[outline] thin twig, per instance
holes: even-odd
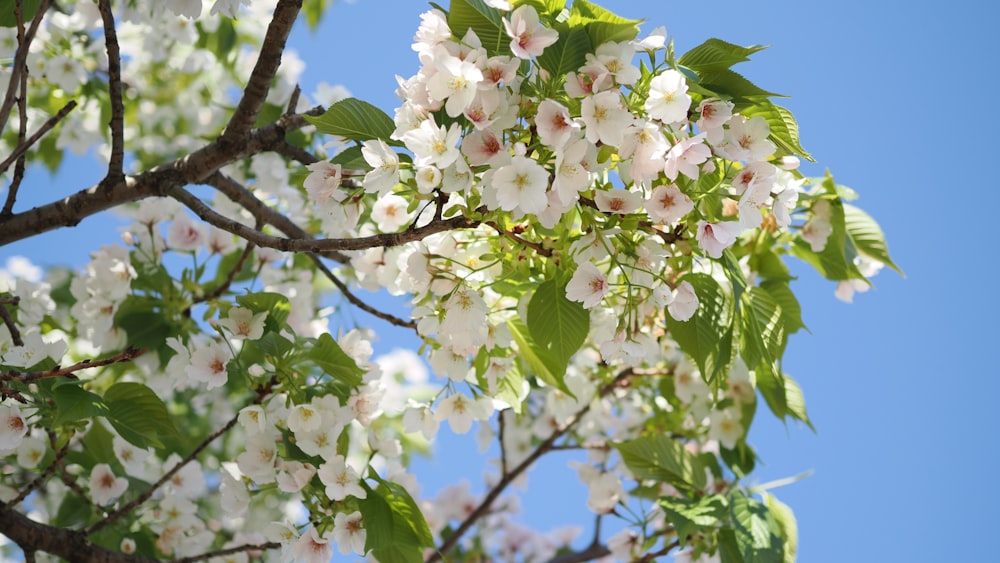
[[[649,552],[642,557],[636,560],[636,563],[644,563],[654,561],[658,557],[666,555],[671,551],[679,546],[679,541],[675,539],[675,541],[654,552]]]
[[[7,91],[0,107],[0,131],[4,130],[15,101],[15,92],[21,80],[21,73],[27,71],[26,60],[32,42],[44,16],[51,4],[50,0],[42,0],[28,29],[22,35],[23,23],[18,26],[18,45],[15,55],[9,80]]]
[[[235,265],[227,274],[226,278],[219,286],[209,293],[197,298],[193,299],[192,305],[205,302],[211,301],[220,297],[230,288],[235,278],[242,269],[247,260],[252,253],[255,246],[252,242],[248,242]],[[189,306],[186,310],[191,310]]]
[[[345,283],[344,283],[325,265],[317,254],[313,253],[308,253],[308,255],[313,261],[316,266],[341,292],[350,303],[370,314],[394,325],[415,330],[417,329],[417,324],[411,321],[407,321],[395,316],[377,309],[367,304],[353,294]]]
[[[64,368],[58,367],[42,372],[7,372],[0,375],[0,381],[12,381],[26,384],[42,379],[54,377],[72,376],[75,372],[96,367],[101,367],[113,364],[132,360],[142,355],[146,350],[130,347],[117,355],[101,360],[93,360],[87,359]]]
[[[503,229],[496,223],[492,221],[489,221],[485,223],[503,236],[505,236],[526,247],[533,249],[541,256],[550,257],[552,253],[551,249],[545,247],[540,243],[526,240],[514,233]]]
[[[20,298],[16,296],[12,298],[5,298],[0,301],[0,317],[10,333],[12,341],[15,346],[23,346],[24,344],[18,328],[6,308],[7,305],[17,306],[20,302]]]
[[[519,464],[497,482],[480,503],[460,524],[454,531],[426,560],[429,563],[442,560],[447,553],[456,546],[463,534],[477,521],[488,512],[491,505],[499,496],[519,475],[525,471],[539,458],[550,450],[556,441],[574,427],[590,409],[591,400],[540,444]],[[626,369],[617,375],[614,379],[603,386],[598,393],[598,397],[604,397],[636,373],[632,369]]]
[[[501,476],[507,475],[508,470],[508,466],[506,450],[505,437],[505,411],[501,411],[498,416],[498,438],[500,453],[500,462]]]
[[[204,553],[199,555],[172,560],[170,563],[192,563],[207,560],[216,557],[222,557],[228,555],[245,552],[256,551],[261,551],[281,548],[283,544],[275,542],[269,542],[262,544],[248,544]]]
[[[4,173],[14,161],[23,155],[45,134],[49,131],[71,111],[77,106],[76,100],[71,100],[64,105],[56,114],[51,117],[34,133],[23,142],[18,145],[11,154],[0,165],[0,174]],[[9,214],[9,211],[5,205],[4,214]]]
[[[301,88],[299,84],[296,84],[291,95],[284,115],[291,115],[296,113],[296,108],[299,102],[300,97],[301,93]]]
[[[68,439],[65,444],[57,451],[52,463],[40,474],[33,480],[13,499],[7,504],[12,507],[17,505],[49,479],[62,464],[69,449],[70,442]],[[53,446],[55,446],[54,440],[50,440]]]
[[[312,164],[319,161],[316,156],[302,148],[292,144],[285,139],[269,148],[278,154],[306,165]]]
[[[119,182],[123,176],[124,150],[124,109],[122,95],[121,66],[119,48],[114,19],[109,0],[98,0],[98,8],[102,17],[108,61],[108,87],[111,109],[111,114],[109,125],[111,136],[111,153],[108,167],[107,184],[111,184]]]

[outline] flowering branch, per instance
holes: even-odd
[[[455,547],[463,534],[477,521],[486,514],[492,504],[506,488],[521,474],[533,465],[535,461],[547,452],[551,451],[556,441],[574,427],[591,408],[592,400],[584,406],[559,427],[545,440],[541,443],[519,464],[508,473],[502,476],[495,486],[489,491],[480,503],[453,532],[427,559],[427,563],[443,560],[444,556]],[[607,383],[599,390],[597,397],[604,397],[626,381],[636,373],[630,368],[619,373],[614,379]]]
[[[7,305],[17,306],[20,302],[20,297],[15,296],[11,298],[0,298],[0,317],[10,333],[12,341],[15,346],[23,346],[24,344],[18,328],[11,317],[9,312],[6,308]]]
[[[217,557],[221,557],[238,553],[276,549],[281,547],[281,543],[271,542],[260,544],[248,544],[204,553],[196,556],[174,559],[169,563],[191,563],[199,561],[203,561]]]
[[[411,321],[405,320],[390,314],[379,310],[367,304],[353,294],[345,283],[338,278],[322,261],[320,257],[314,253],[308,253],[308,255],[313,261],[316,266],[341,292],[350,303],[370,314],[376,317],[386,321],[393,325],[416,330],[418,325]]]
[[[248,242],[245,246],[237,262],[228,273],[224,281],[212,291],[200,297],[193,299],[192,305],[199,303],[207,302],[218,298],[224,294],[231,286],[236,276],[242,269],[247,260],[252,253],[255,246],[252,242]],[[189,306],[186,310],[191,310]]]
[[[58,367],[48,371],[23,373],[11,372],[0,374],[0,381],[9,381],[27,384],[42,379],[54,377],[73,376],[74,372],[97,367],[101,367],[113,364],[132,360],[142,355],[146,350],[130,347],[117,355],[101,360],[93,360],[87,359],[64,368]]]
[[[99,0],[98,5],[102,20],[108,57],[108,74],[109,80],[108,87],[111,109],[111,115],[109,125],[111,133],[111,152],[106,180],[110,183],[120,181],[123,176],[124,146],[124,109],[122,97],[121,66],[119,48],[114,19],[109,0]]]

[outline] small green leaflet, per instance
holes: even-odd
[[[715,38],[711,38],[681,56],[678,60],[678,64],[688,67],[697,71],[707,71],[727,69],[736,64],[750,60],[748,56],[767,48],[767,46],[755,45],[743,47]]]
[[[515,342],[517,344],[520,358],[526,363],[532,374],[539,378],[548,385],[561,390],[566,393],[572,395],[565,383],[565,366],[560,364],[558,360],[549,352],[534,341],[527,327],[517,317],[508,321],[508,327]]]
[[[719,495],[709,495],[692,500],[686,497],[662,497],[657,501],[668,521],[673,524],[682,548],[687,542],[687,538],[693,534],[704,531],[710,531],[715,528],[719,521],[725,519],[728,514],[726,497]]]
[[[734,491],[731,498],[731,513],[734,524],[735,539],[739,551],[744,561],[756,563],[784,563],[783,542],[780,536],[780,525],[764,504],[740,491]]]
[[[395,125],[391,117],[375,106],[355,98],[347,98],[332,105],[323,115],[315,117],[306,115],[305,119],[315,126],[320,133],[339,136],[351,141],[362,141],[376,139],[381,139],[389,144],[400,145],[398,141],[391,140],[390,136],[395,129]]]
[[[801,156],[811,162],[816,162],[811,154],[802,147],[800,142],[797,122],[791,112],[785,108],[766,100],[756,100],[754,104],[740,112],[748,119],[757,116],[764,118],[768,123],[770,130],[769,138],[778,146],[779,153],[784,153]]]
[[[361,384],[364,372],[351,357],[347,355],[327,332],[318,337],[315,344],[308,354],[308,358],[314,362],[325,373],[351,387],[355,387]]]
[[[710,381],[718,374],[728,367],[726,359],[728,351],[721,350],[726,346],[726,334],[731,335],[731,313],[727,294],[711,276],[706,274],[689,274],[682,279],[691,283],[699,300],[699,307],[691,319],[682,322],[674,320],[668,313],[666,317],[666,323],[671,337],[680,345],[681,349],[695,361],[704,377]]]
[[[581,347],[589,331],[589,314],[580,303],[569,300],[566,296],[566,285],[550,280],[538,286],[527,306],[527,327],[534,342],[543,349],[550,353],[564,372],[570,359]]]
[[[121,437],[138,447],[144,449],[151,446],[164,447],[161,438],[176,437],[178,433],[163,401],[148,387],[140,383],[132,382],[120,382],[111,386],[105,393],[103,399],[109,410],[107,418]]]
[[[844,203],[843,207],[846,231],[859,254],[886,264],[901,275],[904,275],[903,271],[891,260],[882,230],[876,221],[869,215],[858,207]]]
[[[706,475],[704,466],[696,457],[685,449],[682,443],[666,435],[657,434],[642,437],[615,445],[630,471],[639,479],[648,479],[667,483],[685,489],[702,490],[706,485]]]
[[[638,19],[630,19],[619,16],[602,7],[585,0],[573,0],[570,10],[570,16],[568,23],[571,28],[583,27],[590,37],[591,43],[595,48],[608,41],[620,42],[633,40],[638,34],[638,25],[644,20]]]
[[[462,39],[470,28],[475,32],[489,56],[510,55],[510,39],[506,33],[501,13],[482,0],[453,0],[448,15],[448,24],[456,38]]]
[[[359,500],[358,504],[366,531],[365,550],[372,550],[372,554],[378,561],[394,563],[422,562],[422,548],[434,546],[433,538],[421,511],[406,489],[396,483],[383,480],[376,489],[368,488],[367,498]]]

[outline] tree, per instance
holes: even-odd
[[[387,561],[511,559],[583,561],[607,557],[645,561],[670,553],[735,562],[794,560],[797,533],[791,510],[769,494],[744,485],[757,457],[746,438],[761,398],[773,415],[810,424],[800,389],[781,367],[789,335],[804,327],[785,257],[804,259],[848,296],[891,260],[878,224],[849,201],[855,193],[827,177],[806,179],[797,168],[807,158],[792,114],[732,67],[764,48],[710,39],[679,57],[662,29],[639,39],[638,23],[589,2],[457,0],[426,12],[413,41],[422,70],[401,83],[395,117],[352,97],[309,108],[282,56],[290,29],[299,16],[315,24],[328,3],[320,0],[263,2],[179,0],[162,3],[0,1],[10,54],[0,118],[8,154],[0,168],[10,178],[0,217],[0,245],[24,239],[116,208],[134,219],[118,245],[100,247],[82,271],[51,270],[44,281],[19,276],[0,296],[0,455],[0,531],[30,560],[49,554],[75,560],[331,559],[334,549]],[[589,452],[577,471],[597,522],[591,544],[577,551],[556,536],[518,527],[509,516],[508,487],[542,456],[566,448]],[[476,428],[498,445],[489,491],[479,499],[457,485],[435,498],[422,498],[410,461],[427,452],[443,421],[457,434]],[[107,157],[105,180],[66,198],[28,210],[16,209],[19,188],[32,162],[58,169],[65,151],[93,148]],[[413,332],[420,349],[371,360],[374,331],[392,325]],[[325,294],[378,318],[369,326],[331,330]],[[408,296],[406,311],[377,309],[359,288]],[[426,357],[436,378],[420,373]]]

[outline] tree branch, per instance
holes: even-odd
[[[540,457],[551,450],[556,441],[574,427],[591,408],[592,400],[583,407],[537,447],[532,453],[506,475],[502,475],[499,481],[486,495],[480,503],[439,547],[426,559],[427,563],[431,563],[442,560],[447,553],[456,546],[463,534],[479,519],[487,513],[491,505],[499,496],[519,475],[525,471]],[[605,384],[598,392],[595,398],[604,397],[636,373],[630,368],[621,372],[611,381]]]
[[[351,292],[347,285],[342,281],[325,265],[317,254],[313,253],[307,253],[318,269],[336,286],[350,303],[370,314],[397,326],[416,330],[417,324],[411,321],[405,320],[385,312],[379,310],[365,303]]]
[[[16,297],[10,298],[0,299],[0,319],[7,328],[11,336],[12,341],[15,346],[23,346],[24,344],[18,328],[11,317],[9,312],[6,308],[7,305],[17,306],[20,302],[20,298],[15,296]]]
[[[7,91],[0,107],[0,131],[4,130],[11,111],[16,98],[15,91],[22,80],[21,74],[27,72],[26,61],[30,45],[34,38],[44,16],[51,4],[51,0],[42,0],[32,21],[26,32],[22,33],[23,23],[18,24],[18,45],[14,59]],[[19,1],[15,7],[22,6]]]
[[[58,367],[48,371],[40,372],[7,372],[0,375],[0,381],[7,381],[23,383],[27,384],[38,380],[53,377],[70,376],[79,370],[94,368],[132,360],[142,355],[146,350],[130,347],[120,353],[107,359],[93,361],[88,359],[64,368]]]
[[[269,542],[262,544],[249,544],[208,552],[195,556],[172,560],[170,563],[191,563],[243,552],[256,551],[261,551],[281,548],[281,543]]]
[[[111,114],[109,125],[111,136],[111,152],[106,180],[109,185],[120,181],[123,176],[124,150],[124,109],[122,97],[121,66],[119,48],[114,19],[109,0],[98,0],[98,7],[103,23],[108,62],[108,74],[109,78],[108,87],[111,109]]]
[[[0,246],[37,235],[60,227],[74,226],[87,217],[123,204],[151,197],[167,195],[170,187],[202,183],[222,167],[264,150],[284,138],[285,133],[309,125],[301,115],[284,116],[270,125],[252,131],[245,147],[237,151],[227,151],[218,140],[213,142],[190,154],[136,175],[123,177],[121,181],[106,185],[102,191],[100,183],[70,196],[24,212],[0,217]],[[306,115],[319,115],[323,110],[320,106],[308,111]]]
[[[279,0],[269,25],[256,63],[245,88],[244,93],[234,113],[219,140],[222,145],[229,148],[241,146],[264,105],[270,87],[279,67],[287,39],[302,5],[302,0]]]
[[[4,173],[12,163],[24,154],[45,134],[49,131],[71,111],[77,104],[75,100],[72,100],[67,103],[53,116],[48,119],[39,129],[23,142],[18,145],[15,149],[0,165],[0,174]],[[7,206],[5,206],[3,215],[11,214]],[[10,194],[7,200],[11,199]]]

